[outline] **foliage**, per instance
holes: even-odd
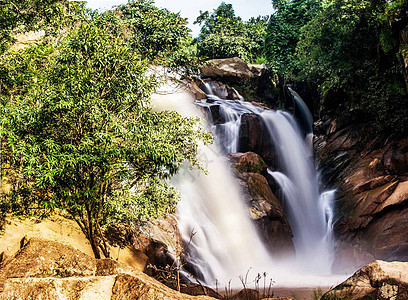
[[[407,85],[404,79],[402,57],[403,49],[399,33],[408,26],[407,0],[388,1],[384,0],[328,0],[319,2],[306,0],[297,0],[291,1],[281,0],[273,2],[276,9],[270,20],[266,42],[267,58],[287,80],[305,82],[319,86],[321,94],[321,107],[324,113],[328,113],[336,116],[345,112],[357,113],[366,117],[360,120],[375,125],[370,127],[386,135],[392,132],[396,134],[405,134],[408,123]]]
[[[0,54],[4,52],[15,40],[14,35],[18,33],[31,31],[44,30],[47,35],[55,31],[55,29],[65,25],[71,23],[85,12],[85,3],[75,3],[64,0],[4,0],[0,2]]]
[[[326,110],[335,112],[345,110],[365,111],[368,121],[376,124],[376,129],[388,133],[392,132],[403,133],[408,123],[408,116],[407,92],[405,86],[400,57],[398,57],[399,33],[395,31],[385,14],[390,4],[384,0],[369,0],[363,1],[349,0],[345,1],[333,0],[327,2],[322,13],[317,16],[302,29],[302,37],[298,45],[298,54],[305,67],[303,74],[306,79],[320,84],[323,98],[323,105]],[[336,95],[341,95],[339,100]]]
[[[275,10],[270,19],[268,24],[265,42],[265,50],[267,58],[276,71],[283,75],[290,77],[295,76],[300,69],[298,59],[296,56],[296,46],[299,40],[301,28],[309,22],[321,9],[320,1],[308,0],[295,0],[291,1],[283,0],[272,0]]]
[[[251,62],[263,56],[264,43],[264,39],[266,32],[267,17],[263,17],[253,18],[246,22],[242,21],[240,17],[236,16],[232,5],[222,2],[218,8],[211,13],[207,11],[201,12],[194,23],[202,25],[199,37],[197,40],[200,54],[209,58],[218,58],[239,57],[244,60]]]
[[[204,59],[199,53],[197,45],[191,37],[187,37],[181,41],[178,49],[172,51],[169,56],[167,60],[167,64],[170,68],[179,72],[183,72],[189,75],[193,74],[198,75],[198,71],[199,67],[203,64]]]
[[[196,73],[202,61],[198,54],[197,46],[189,35],[190,30],[187,26],[187,19],[183,18],[178,14],[171,12],[166,9],[160,9],[154,6],[154,1],[133,0],[126,4],[119,6],[113,10],[94,15],[93,20],[101,27],[103,27],[110,31],[112,35],[119,36],[123,39],[136,51],[153,63],[165,66],[180,72],[184,72],[188,74]]]
[[[45,42],[18,52],[6,51],[0,64],[0,77],[2,106],[1,116],[2,156],[16,174],[12,185],[14,190],[9,196],[10,206],[20,206],[27,210],[38,209],[52,211],[56,209],[65,210],[75,219],[90,242],[96,257],[109,255],[102,231],[104,225],[118,220],[126,222],[156,217],[173,210],[178,198],[176,191],[164,181],[175,173],[186,160],[194,166],[200,167],[197,157],[198,140],[209,141],[209,137],[198,124],[197,120],[183,117],[173,112],[155,112],[150,109],[148,98],[155,85],[155,79],[146,75],[146,63],[138,53],[128,46],[125,40],[115,36],[91,22],[85,22],[58,39]]]
[[[117,6],[117,11],[120,17],[130,29],[132,33],[132,41],[131,46],[138,51],[144,56],[153,60],[166,56],[166,54],[179,48],[181,41],[187,37],[190,31],[187,26],[187,19],[180,16],[179,13],[173,13],[166,9],[160,9],[154,6],[154,0],[131,0],[128,4]]]

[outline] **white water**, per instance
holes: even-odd
[[[292,229],[294,235],[293,239],[299,264],[306,269],[310,269],[312,265],[317,273],[326,274],[330,274],[331,264],[332,242],[325,237],[331,235],[331,224],[328,224],[326,216],[326,208],[320,200],[318,177],[313,162],[313,154],[307,145],[295,121],[289,113],[278,111],[263,113],[261,115],[276,147],[282,171],[288,177],[284,179],[292,184],[286,184],[283,189],[286,196],[286,211],[289,223]],[[272,174],[281,186],[283,177]]]
[[[316,216],[312,215],[307,215],[309,212],[303,200],[310,200],[304,192],[299,187],[294,184],[291,179],[281,172],[267,170],[268,172],[276,181],[282,189],[284,194],[284,201],[283,206],[288,216],[289,222],[294,233],[293,241],[296,249],[298,266],[305,270],[313,270],[313,273],[325,275],[330,274],[331,265],[333,257],[333,242],[332,225],[333,221],[332,202],[335,195],[334,191],[324,192],[315,199],[311,199],[316,201],[313,212]],[[320,214],[321,220],[315,217]]]
[[[221,100],[216,97],[212,97],[214,104],[201,103],[200,106],[221,105],[220,115],[228,122],[211,127],[219,137],[217,141],[225,151],[221,151],[217,145],[200,147],[200,157],[208,171],[208,176],[194,170],[190,171],[186,166],[171,182],[181,191],[182,199],[178,206],[178,227],[184,239],[188,241],[194,232],[190,248],[191,257],[190,263],[195,264],[201,271],[207,285],[214,286],[216,281],[222,289],[232,279],[232,287],[241,287],[238,276],[244,276],[250,269],[249,282],[259,273],[267,272],[279,286],[329,286],[337,283],[345,277],[327,277],[330,273],[331,229],[330,221],[332,216],[330,203],[332,192],[319,196],[318,190],[317,176],[312,163],[310,150],[299,133],[296,123],[290,115],[282,112],[266,111],[247,102]],[[237,185],[222,152],[236,151],[241,114],[250,112],[257,113],[262,117],[276,144],[280,146],[278,151],[282,161],[284,173],[272,173],[286,194],[284,207],[288,212],[289,221],[294,233],[297,256],[297,263],[270,257],[251,222]],[[164,96],[156,95],[153,100],[158,110],[174,110],[184,115],[201,115],[188,94],[173,94]],[[286,179],[279,182],[279,178]]]
[[[191,262],[199,267],[209,285],[215,285],[215,279],[224,284],[232,279],[244,274],[251,268],[262,271],[265,265],[272,265],[272,261],[251,222],[240,195],[238,186],[224,157],[215,143],[209,146],[202,145],[199,149],[201,160],[208,171],[208,176],[196,170],[189,170],[188,165],[177,175],[173,178],[172,182],[181,192],[182,199],[178,206],[178,228],[184,239],[188,241],[194,232],[190,247],[195,256]],[[201,112],[194,104],[189,94],[180,93],[169,95],[155,95],[152,100],[157,110],[174,110],[185,116],[202,116]]]

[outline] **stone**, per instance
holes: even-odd
[[[239,93],[235,88],[228,88],[228,92],[227,99],[230,100],[243,100],[242,96]]]
[[[38,278],[45,277],[60,277],[83,276],[88,276],[95,275],[96,269],[96,264],[93,258],[74,248],[57,242],[44,240],[40,239],[32,238],[12,257],[5,262],[0,271],[0,277],[11,278],[36,277]]]
[[[69,246],[56,242],[31,238],[15,255],[0,266],[0,300],[17,299],[51,299],[99,299],[103,300],[114,299],[143,299],[147,300],[158,299],[173,299],[177,300],[186,299],[215,299],[207,296],[196,297],[180,293],[171,289],[145,274],[122,263],[109,259],[97,260]]]
[[[391,299],[396,300],[408,299],[408,263],[404,262],[386,262],[377,260],[360,269],[352,276],[342,283],[323,295],[322,299],[333,299],[333,297],[342,297],[355,300],[360,299],[376,299],[380,300]]]
[[[391,174],[399,175],[399,176],[408,174],[408,139],[405,139],[398,142],[395,142],[391,144],[388,150],[384,153],[382,158],[382,162],[386,170]]]
[[[235,300],[256,300],[261,299],[261,295],[260,295],[259,291],[251,289],[243,289],[228,299]]]
[[[260,235],[263,239],[269,250],[274,256],[289,256],[294,255],[294,247],[292,239],[293,235],[281,204],[272,191],[267,180],[262,174],[265,170],[265,164],[257,154],[250,152],[246,153],[238,153],[229,155],[230,160],[236,177],[241,188],[242,193],[247,202],[250,217],[256,224]]]
[[[389,182],[394,179],[395,179],[395,176],[387,175],[386,176],[382,176],[376,177],[355,187],[354,190],[355,188],[356,193],[359,193],[376,188],[377,187],[385,184]]]
[[[251,71],[249,67],[244,61],[237,57],[232,58],[220,59],[215,59],[207,61],[205,65],[200,69],[201,75],[203,77],[207,77],[213,79],[226,79],[234,81],[238,81],[242,80],[247,81],[251,79],[254,75]]]
[[[289,297],[281,297],[277,298],[262,298],[262,300],[294,300],[293,298]]]
[[[407,206],[408,194],[408,139],[395,140],[381,145],[375,140],[369,141],[361,134],[360,127],[365,125],[357,125],[347,120],[327,120],[323,122],[331,124],[326,131],[315,138],[315,147],[325,189],[337,189],[336,205],[340,219],[336,222],[334,229],[337,240],[333,270],[354,270],[374,259],[408,261],[408,239],[405,234],[408,230]]]
[[[408,207],[388,211],[379,218],[375,218],[369,225],[364,232],[364,238],[371,248],[371,252],[375,258],[390,261],[395,260],[408,261]]]
[[[133,299],[148,300],[162,300],[195,299],[215,299],[207,296],[191,296],[180,293],[170,289],[162,284],[156,281],[155,281],[142,273],[137,277],[127,274],[122,274],[117,276],[115,283],[112,290],[112,295],[111,300]]]
[[[96,262],[96,271],[95,275],[98,276],[108,276],[122,274],[130,274],[134,273],[134,269],[118,261],[117,261],[110,259],[97,259]]]
[[[223,117],[221,116],[220,111],[220,105],[214,104],[216,105],[211,105],[209,108],[209,110],[211,117],[210,119],[212,124],[217,125],[217,124],[221,124],[225,123],[225,121]]]
[[[241,122],[239,134],[238,148],[238,152],[253,152],[261,156],[262,158],[269,167],[276,169],[278,164],[277,157],[274,144],[267,131],[268,130],[264,130],[263,125],[259,116],[255,114],[251,113],[246,113],[241,116]]]
[[[360,194],[354,207],[348,218],[348,223],[352,229],[356,229],[366,227],[372,219],[374,213],[380,204],[386,200],[394,191],[398,187],[398,182],[394,182],[378,187]]]
[[[203,295],[212,297],[218,299],[222,299],[222,296],[218,293],[212,289],[208,287],[201,285],[195,285],[191,286],[181,287],[181,291],[182,293],[194,296],[199,296]]]
[[[204,100],[206,99],[206,95],[203,91],[197,84],[196,82],[192,80],[188,80],[187,83],[187,84],[190,89],[196,100]]]
[[[239,134],[238,152],[250,152],[248,151],[254,152],[261,155],[261,149],[263,133],[263,127],[262,129],[261,118],[256,114],[250,113],[246,113],[241,116],[241,122]]]
[[[253,152],[247,152],[245,153],[237,153],[229,154],[228,157],[236,169],[241,172],[261,173],[265,172],[266,168],[266,164],[265,163],[260,156]]]
[[[4,291],[0,295],[0,300],[12,299],[16,300],[37,299],[89,299],[111,299],[112,289],[116,279],[114,276],[95,276],[91,277],[45,278],[15,278],[7,280],[4,287]]]
[[[242,99],[238,91],[234,88],[222,82],[214,80],[208,79],[204,79],[206,80],[198,80],[197,82],[197,86],[201,91],[205,91],[204,96],[206,92],[209,95],[207,96],[214,95],[219,98],[225,100],[242,100]],[[196,87],[191,87],[191,88],[194,94],[195,88]]]
[[[393,193],[384,201],[380,204],[374,212],[375,213],[379,213],[381,212],[385,209],[389,208],[393,206],[403,205],[408,199],[408,181],[404,181],[406,182],[400,182]]]
[[[268,69],[266,65],[264,64],[248,64],[248,66],[251,71],[254,75],[255,76],[262,76]]]

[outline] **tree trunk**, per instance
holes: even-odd
[[[88,239],[90,242],[94,255],[96,259],[101,259],[101,257],[98,244],[96,241],[95,236],[91,236],[93,237],[88,237]]]

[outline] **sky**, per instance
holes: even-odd
[[[207,10],[211,12],[221,4],[222,0],[154,0],[157,7],[166,8],[173,12],[180,12],[181,16],[185,17],[189,19],[189,26],[192,30],[193,38],[199,35],[200,26],[192,24],[198,15],[200,10],[205,11]],[[271,0],[224,0],[224,2],[232,4],[236,14],[244,20],[261,15],[270,15],[272,12],[272,7]],[[88,0],[87,6],[94,9],[108,9],[115,5],[127,3],[127,0]]]

